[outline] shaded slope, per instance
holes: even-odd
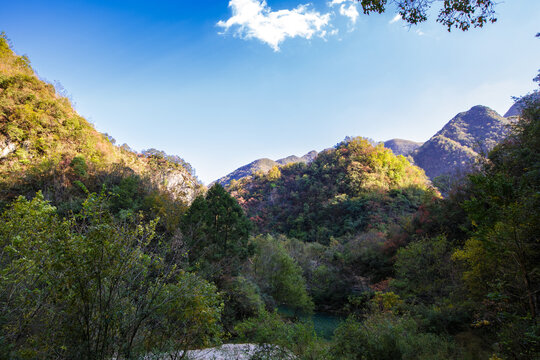
[[[540,99],[540,91],[537,90],[531,94],[525,96],[514,103],[504,115],[504,117],[518,116],[522,113],[521,112],[525,106],[525,102],[528,101],[532,101]]]
[[[395,155],[402,155],[406,156],[410,154],[424,143],[411,141],[410,140],[398,139],[390,139],[392,140],[385,141],[384,144],[385,147],[392,150]]]
[[[486,154],[507,135],[509,120],[501,116],[490,108],[483,106],[474,106],[468,111],[460,113],[451,120],[438,132],[412,154],[416,165],[424,169],[426,175],[432,178],[445,174],[450,174],[462,171],[466,171],[473,166],[475,158],[480,154]]]

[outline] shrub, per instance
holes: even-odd
[[[355,359],[370,360],[388,360],[401,359],[405,360],[420,359],[444,359],[457,358],[453,344],[444,338],[433,334],[420,332],[414,320],[406,316],[399,318],[387,313],[370,316],[362,322],[350,317],[336,330],[332,347],[332,354],[335,359],[351,360]]]

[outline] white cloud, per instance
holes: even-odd
[[[272,47],[275,51],[279,51],[279,45],[287,38],[299,37],[309,39],[315,36],[324,37],[327,33],[326,29],[329,25],[330,17],[329,13],[323,14],[309,9],[307,5],[301,5],[291,10],[283,10],[273,11],[264,0],[230,0],[229,5],[232,10],[232,15],[227,21],[219,21],[217,25],[223,28],[225,32],[232,28],[236,28],[234,34],[244,39],[258,39]]]
[[[340,10],[340,14],[349,18],[350,18],[352,23],[355,24],[357,19],[359,15],[359,13],[357,9],[355,4],[352,4],[347,7],[346,5],[341,5]]]
[[[422,31],[418,29],[415,30],[417,31],[415,31],[417,35],[422,36],[426,34]]]
[[[331,7],[332,7],[336,5],[340,5],[339,9],[339,13],[344,16],[348,17],[351,20],[352,24],[355,24],[357,19],[359,15],[359,13],[357,9],[357,4],[356,0],[333,0],[327,4]],[[348,5],[344,3],[349,3]]]
[[[392,24],[397,22],[401,20],[402,20],[402,16],[399,14],[395,15],[389,22],[389,24]]]

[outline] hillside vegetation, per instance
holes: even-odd
[[[396,155],[400,155],[407,156],[411,154],[415,150],[420,147],[423,143],[407,140],[401,139],[392,139],[384,142],[384,146],[392,151]]]
[[[258,174],[231,184],[229,190],[238,200],[261,232],[283,233],[305,241],[328,244],[331,237],[355,234],[370,229],[378,229],[398,220],[402,215],[415,211],[419,205],[423,195],[431,194],[427,180],[422,170],[412,165],[402,156],[395,156],[381,145],[373,146],[367,139],[355,138],[340,143],[334,148],[321,152],[313,162],[306,164],[301,163],[293,164],[280,168],[275,167],[266,174]]]
[[[215,181],[223,186],[227,186],[233,181],[237,181],[245,177],[250,176],[256,173],[268,173],[272,168],[276,166],[278,167],[293,163],[308,163],[317,157],[317,151],[310,151],[310,152],[301,157],[293,155],[277,160],[276,161],[266,158],[259,159],[241,167],[221,178]]]
[[[54,86],[39,79],[31,68],[28,58],[13,53],[6,37],[2,36],[0,40],[0,200],[5,203],[20,194],[30,195],[41,189],[45,197],[58,204],[74,201],[88,190],[95,191],[105,183],[111,189],[130,176],[140,180],[141,190],[150,193],[154,191],[165,193],[171,197],[188,203],[194,198],[200,186],[197,180],[187,169],[186,163],[170,161],[160,154],[139,155],[129,150],[127,146],[122,147],[114,146],[108,137],[95,130],[93,125],[76,113],[68,99],[57,94]]]

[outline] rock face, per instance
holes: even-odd
[[[223,186],[227,186],[232,180],[238,180],[242,178],[253,174],[260,171],[267,174],[274,166],[283,166],[292,163],[297,163],[299,162],[308,163],[312,161],[316,158],[318,153],[313,150],[301,157],[293,155],[275,161],[267,158],[258,159],[237,169],[225,176],[215,181]]]
[[[264,344],[260,345],[254,344],[224,344],[217,347],[195,350],[188,350],[185,354],[181,351],[177,353],[149,354],[143,357],[144,360],[152,360],[179,359],[183,358],[191,360],[237,360],[260,359],[275,359],[292,360],[297,358],[291,352],[287,350],[274,345]]]
[[[460,113],[447,123],[444,127],[425,143],[411,154],[416,165],[423,169],[428,177],[432,178],[445,174],[451,174],[466,171],[473,166],[475,158],[480,154],[486,154],[507,135],[509,120],[501,116],[493,110],[487,107],[478,105],[473,107],[468,111]]]
[[[277,359],[292,360],[296,357],[288,351],[280,348],[274,345],[237,344],[225,344],[219,347],[197,350],[191,350],[187,352],[188,359],[199,360],[234,360],[263,359]]]
[[[190,204],[198,194],[198,185],[193,176],[182,169],[170,169],[170,170],[158,172],[153,174],[152,179],[157,186],[163,191],[169,192],[173,199],[180,200]]]
[[[0,141],[0,159],[5,157],[15,151],[16,147],[16,143],[14,142],[10,142],[6,140],[2,141]]]
[[[385,141],[384,144],[385,147],[391,149],[395,155],[401,155],[406,156],[411,154],[415,150],[424,144],[420,142],[409,141],[411,140],[397,139],[390,139],[392,140]]]

